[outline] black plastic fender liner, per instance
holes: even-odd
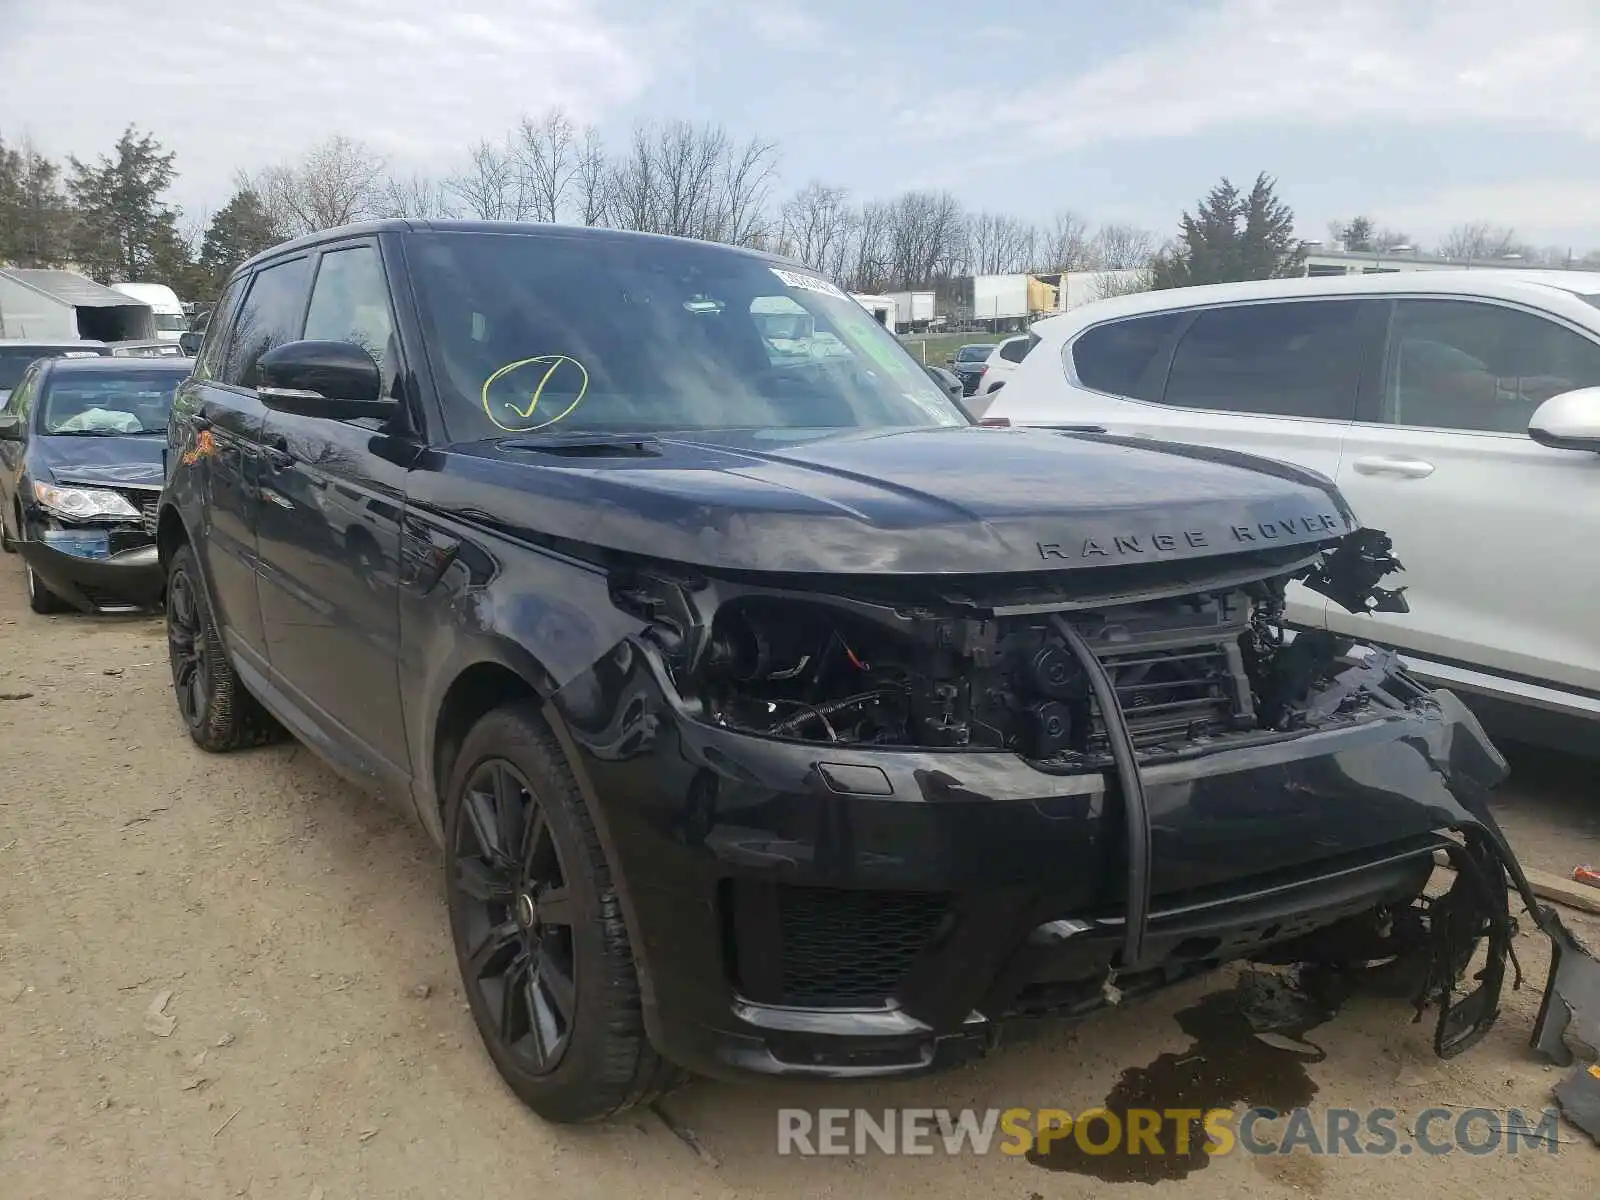
[[[1151,899],[1151,829],[1148,803],[1132,737],[1109,673],[1076,629],[1060,614],[1051,614],[1050,621],[1084,669],[1104,723],[1125,810],[1128,851],[1126,906],[1122,962],[1129,970],[1141,961]]]

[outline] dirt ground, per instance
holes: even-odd
[[[649,1109],[600,1128],[553,1129],[518,1106],[482,1053],[455,978],[436,860],[420,831],[347,787],[294,744],[225,757],[204,756],[184,737],[171,697],[161,626],[155,618],[38,617],[27,611],[15,558],[0,563],[0,1197],[131,1197],[573,1197],[988,1196],[1027,1200],[1095,1194],[1111,1185],[1009,1156],[780,1158],[775,1151],[778,1107],[1091,1107],[1104,1101],[1125,1068],[1185,1062],[1191,1038],[1174,1018],[1229,981],[1204,981],[1071,1027],[1050,1025],[977,1065],[945,1075],[886,1087],[692,1084],[662,1104],[688,1141]],[[1525,1051],[1546,962],[1542,939],[1524,935],[1517,943],[1529,978],[1483,1046],[1441,1064],[1404,1001],[1358,998],[1308,1036],[1327,1056],[1302,1069],[1315,1107],[1387,1105],[1406,1115],[1436,1105],[1541,1110],[1558,1075]],[[1566,1125],[1557,1152],[1423,1158],[1220,1158],[1155,1190],[1199,1196],[1356,1196],[1600,1196],[1600,1153]],[[1600,798],[1581,763],[1524,755],[1505,801],[1509,827],[1530,864],[1565,874],[1580,860],[1600,865]],[[1600,944],[1600,922],[1572,920],[1585,938]],[[172,995],[156,1019],[146,1013],[162,992]]]

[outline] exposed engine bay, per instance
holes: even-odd
[[[1008,597],[918,596],[912,602],[816,594],[728,582],[633,575],[615,588],[620,605],[647,617],[681,696],[708,723],[735,730],[820,743],[1010,750],[1046,769],[1101,769],[1110,757],[1107,728],[1089,680],[1092,667],[1075,651],[1061,622],[1067,622],[1108,674],[1135,746],[1147,759],[1201,748],[1241,736],[1284,734],[1350,719],[1396,701],[1383,694],[1397,670],[1383,660],[1348,661],[1353,642],[1317,630],[1289,640],[1283,629],[1286,588],[1297,580],[1359,610],[1404,603],[1400,593],[1375,586],[1398,565],[1383,534],[1362,530],[1289,573],[1176,593],[1095,604],[1007,603]]]

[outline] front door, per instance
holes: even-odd
[[[1537,404],[1558,392],[1600,385],[1600,345],[1567,326],[1523,310],[1464,299],[1404,299],[1395,300],[1383,386],[1374,397],[1375,410],[1350,428],[1337,482],[1364,522],[1389,531],[1405,571],[1385,583],[1405,586],[1409,613],[1352,617],[1330,606],[1329,626],[1454,665],[1600,693],[1600,625],[1594,621],[1594,598],[1600,586],[1600,454],[1542,447],[1525,434]]]
[[[399,543],[406,473],[404,455],[385,456],[388,440],[371,420],[336,421],[268,410],[263,427],[260,478],[261,505],[258,546],[262,611],[273,674],[298,705],[318,712],[343,730],[362,770],[376,778],[404,776],[409,770],[398,684],[398,591]],[[324,250],[317,267],[302,336],[309,340],[357,342],[380,362],[386,391],[392,388],[398,367],[388,295],[380,254],[375,242],[365,241]]]

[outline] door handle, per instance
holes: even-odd
[[[272,470],[286,470],[293,465],[294,460],[288,449],[287,439],[281,435],[264,439],[262,446],[262,456]]]
[[[1436,469],[1433,463],[1421,459],[1399,456],[1379,456],[1357,457],[1352,465],[1356,472],[1366,475],[1391,474],[1407,478],[1419,479],[1429,477]]]

